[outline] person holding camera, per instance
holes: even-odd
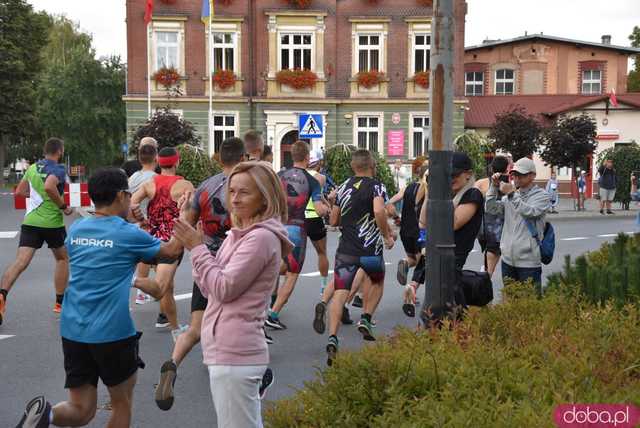
[[[527,222],[533,225],[538,232],[538,236],[543,236],[545,215],[551,206],[550,196],[547,192],[534,184],[536,169],[534,161],[528,158],[522,158],[516,162],[510,173],[513,183],[506,183],[500,180],[502,174],[497,173],[492,176],[491,184],[486,196],[486,209],[488,213],[501,216],[504,220],[500,246],[502,255],[502,272],[503,280],[508,278],[519,281],[533,280],[539,291],[541,283],[542,263],[539,245],[529,229]],[[499,194],[505,195],[499,198]]]
[[[636,171],[634,171],[631,175],[630,182],[631,180],[630,192],[630,196],[632,201],[640,202],[640,191],[638,191],[638,179],[640,176],[640,172]]]

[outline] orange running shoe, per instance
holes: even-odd
[[[5,304],[5,299],[3,294],[0,294],[0,325],[1,325],[3,321],[6,303]]]
[[[59,314],[61,313],[62,305],[56,302],[54,306],[53,311],[55,313]]]

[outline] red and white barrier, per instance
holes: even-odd
[[[63,199],[69,207],[79,208],[80,207],[91,207],[91,201],[88,192],[88,183],[69,183],[65,184]],[[13,197],[14,195],[14,207],[18,210],[24,210],[27,206],[27,198],[17,195],[14,187]]]

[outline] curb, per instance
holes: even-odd
[[[598,211],[592,212],[559,212],[559,214],[551,214],[547,213],[546,218],[547,221],[562,220],[604,220],[617,218],[622,219],[635,218],[638,214],[639,210],[627,210],[625,211],[614,211],[614,215],[601,215]]]

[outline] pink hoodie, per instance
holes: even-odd
[[[204,243],[192,249],[191,254],[194,279],[208,302],[202,322],[201,340],[205,365],[266,365],[270,361],[263,330],[268,301],[278,278],[282,257],[289,253],[293,247],[281,222],[276,219],[270,219],[253,225],[246,229],[231,229],[215,257],[211,255]]]

